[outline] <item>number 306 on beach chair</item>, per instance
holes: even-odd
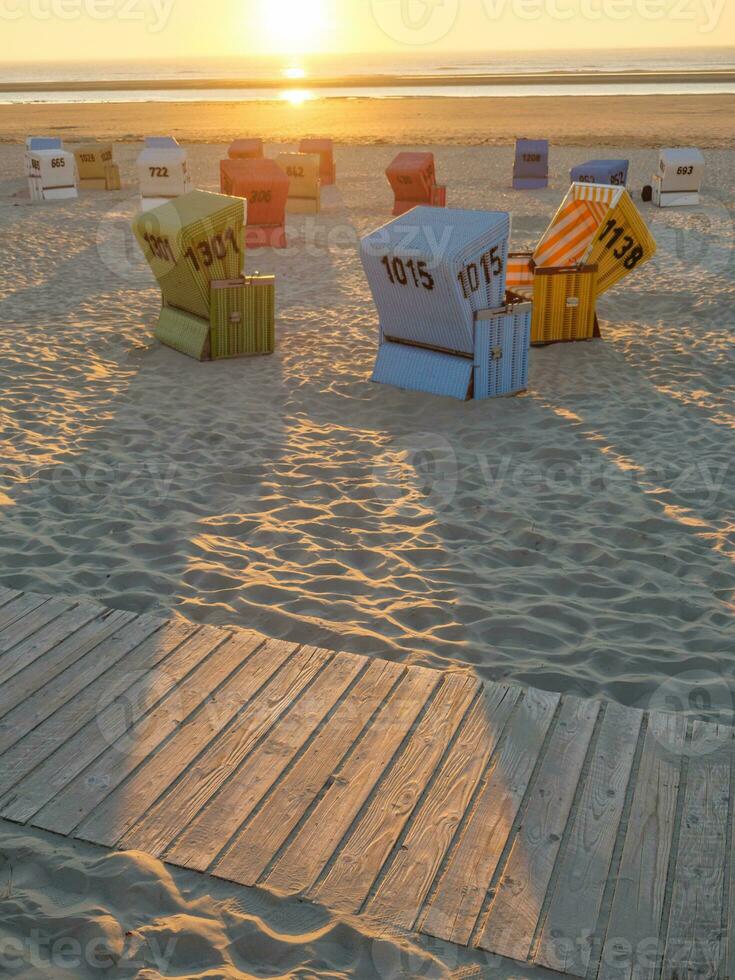
[[[510,218],[505,212],[479,212],[418,207],[362,240],[361,256],[380,319],[380,343],[373,380],[400,388],[465,399],[480,399],[519,392],[527,387],[530,303],[506,304],[505,287]]]
[[[160,342],[199,360],[270,353],[274,350],[274,302],[275,286],[273,277],[243,277],[246,203],[243,199],[197,191],[193,191],[155,209],[139,214],[133,223],[133,231],[161,289],[162,306],[155,335]]]
[[[513,294],[533,293],[532,344],[589,339],[600,334],[596,314],[597,297],[651,259],[656,254],[656,243],[625,188],[581,183],[574,183],[534,253],[514,253],[509,257],[508,288]]]
[[[446,187],[436,183],[436,172],[433,152],[403,152],[398,154],[386,170],[386,174],[395,196],[395,200],[393,212],[394,216],[400,216],[416,206],[423,205],[438,207],[446,207]]]

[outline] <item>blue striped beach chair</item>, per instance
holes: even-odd
[[[378,312],[380,325],[379,348],[373,379],[379,383],[461,399],[484,398],[513,393],[527,388],[531,306],[527,302],[508,307],[505,300],[510,218],[506,212],[485,212],[421,207],[412,210],[362,239],[361,256]]]

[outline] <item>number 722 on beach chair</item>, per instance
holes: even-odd
[[[535,344],[566,340],[583,340],[599,335],[596,314],[597,298],[656,255],[656,243],[625,187],[574,183],[533,253],[512,253],[509,257],[507,285],[510,291],[522,294],[532,290],[534,303],[531,342]]]

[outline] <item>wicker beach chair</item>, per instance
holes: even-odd
[[[336,165],[334,159],[334,145],[332,139],[316,138],[309,138],[300,140],[299,153],[316,154],[320,156],[320,178],[322,186],[336,184]]]
[[[624,159],[591,160],[573,167],[570,172],[570,183],[589,183],[616,186],[627,186],[629,170],[629,161]]]
[[[228,150],[228,157],[231,159],[263,159],[264,155],[264,148],[262,139],[256,138],[245,139],[241,138],[233,141]]]
[[[113,147],[111,143],[90,143],[78,147],[74,150],[80,189],[113,191],[121,188],[120,174],[118,166],[113,162]]]
[[[532,291],[534,304],[531,337],[532,345],[565,340],[581,340],[600,335],[595,306],[599,296],[652,258],[656,252],[656,243],[625,188],[584,183],[574,183],[547,230],[533,253],[513,253],[509,261],[508,289],[523,296]]]
[[[660,150],[658,169],[652,180],[652,198],[655,205],[662,207],[694,206],[700,204],[700,193],[704,175],[705,163],[703,154],[697,148],[669,148]]]
[[[245,277],[244,272],[246,203],[244,199],[194,190],[157,208],[139,214],[133,223],[134,234],[161,288],[162,306],[155,334],[161,342],[199,360],[271,353],[275,346],[275,282],[272,276]]]
[[[165,145],[163,146],[147,146],[139,155],[136,162],[141,198],[141,211],[153,209],[192,191],[193,186],[188,167],[188,154],[184,147]]]
[[[289,195],[289,177],[275,160],[262,158],[229,158],[220,162],[221,193],[245,199],[247,204],[246,248],[264,247],[283,248],[287,247],[286,230],[286,208]]]
[[[29,149],[26,153],[25,169],[27,174],[29,195],[33,202],[69,199],[78,197],[78,182],[75,157],[73,153],[57,148],[41,148],[39,149]]]
[[[513,174],[513,189],[536,189],[548,187],[549,169],[549,144],[547,140],[539,140],[519,139],[516,143],[515,158]]]
[[[321,209],[321,161],[319,155],[315,153],[281,153],[276,158],[276,163],[286,175],[289,181],[287,203],[286,208],[288,213],[299,214],[318,214]]]
[[[398,216],[419,205],[438,207],[446,207],[446,187],[437,184],[434,154],[429,152],[403,152],[398,154],[386,170],[386,174],[395,196],[393,215]]]
[[[510,221],[508,213],[437,209],[429,206],[416,208],[362,239],[361,256],[380,321],[379,348],[373,376],[374,382],[461,399],[480,399],[519,392],[527,388],[531,303],[521,302],[506,303],[506,270]]]

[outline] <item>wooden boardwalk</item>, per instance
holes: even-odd
[[[0,817],[102,845],[142,850],[169,862],[243,884],[306,896],[331,908],[576,976],[615,980],[723,980],[735,977],[735,863],[733,859],[733,731],[715,725],[477,680],[466,673],[445,673],[270,640],[255,633],[200,627],[176,618],[108,611],[98,604],[0,590]]]

